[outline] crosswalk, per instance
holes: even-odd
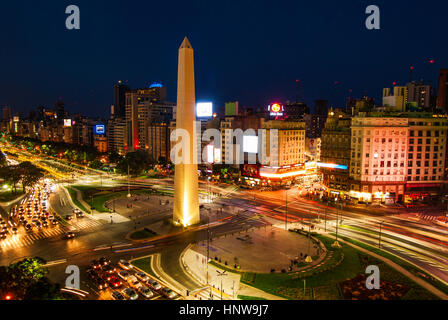
[[[16,235],[11,236],[6,239],[0,241],[0,248],[2,251],[30,246],[37,241],[42,239],[55,237],[61,235],[65,232],[63,228],[58,227],[56,228],[46,229],[39,232],[33,233],[24,234]]]
[[[66,228],[58,226],[59,227],[44,229],[38,232],[26,233],[27,234],[12,235],[5,239],[0,241],[0,250],[3,251],[21,248],[31,246],[37,241],[48,238],[51,238],[63,235],[67,231]],[[102,223],[92,219],[85,218],[73,222],[69,225],[68,229],[73,230],[85,230],[95,228],[102,225]]]
[[[217,288],[210,287],[206,287],[193,292],[189,295],[190,296],[185,298],[188,300],[221,300],[221,290]],[[223,292],[222,295],[222,300],[233,300],[233,299],[232,295],[225,292]]]
[[[78,219],[69,223],[71,227],[76,229],[83,230],[94,228],[98,227],[102,225],[102,223],[96,220],[89,218],[85,218],[81,219]]]

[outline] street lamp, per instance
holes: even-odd
[[[332,247],[338,248],[342,247],[341,246],[338,241],[338,234],[339,218],[339,210],[336,204],[336,239],[334,243],[333,242]],[[342,204],[341,202],[341,206],[342,207]],[[343,209],[341,208],[341,210]]]
[[[129,162],[128,164],[128,192],[127,197],[129,198],[131,197],[130,188],[130,175]]]
[[[218,270],[215,271],[219,274],[216,276],[221,277],[221,300],[223,300],[223,276],[227,276],[228,275],[225,270],[222,272],[221,272]]]

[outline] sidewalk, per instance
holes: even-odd
[[[242,295],[254,297],[264,298],[268,300],[284,300],[283,298],[270,294],[256,288],[240,283],[241,274],[229,272],[225,272],[226,276],[219,276],[219,273],[223,274],[223,270],[209,263],[208,268],[208,283],[212,289],[212,293],[215,298],[221,296],[221,279],[223,292],[222,295],[224,300],[237,300],[238,295]],[[188,247],[181,257],[182,263],[189,274],[198,281],[205,286],[207,286],[207,265],[205,256],[189,248]],[[208,288],[203,290],[208,292]]]

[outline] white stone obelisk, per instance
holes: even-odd
[[[187,132],[190,136],[183,142],[189,145],[184,146],[183,153],[186,149],[190,151],[184,153],[182,163],[176,163],[175,167],[174,196],[174,208],[173,217],[174,221],[186,226],[194,225],[200,222],[198,191],[198,180],[197,161],[193,158],[197,157],[197,147],[196,132],[194,124],[196,119],[195,114],[195,90],[194,67],[194,51],[189,41],[186,36],[179,49],[178,74],[177,109],[176,120],[176,130]]]

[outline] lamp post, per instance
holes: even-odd
[[[129,198],[131,197],[130,188],[130,175],[129,162],[128,164],[128,192],[127,197]]]
[[[336,239],[334,243],[333,242],[332,247],[339,248],[341,247],[338,241],[338,234],[339,218],[339,210],[336,204]],[[342,207],[342,202],[341,205]]]
[[[223,300],[223,276],[227,276],[228,275],[225,270],[222,272],[221,272],[218,270],[215,271],[218,273],[218,277],[221,277],[221,300]]]

